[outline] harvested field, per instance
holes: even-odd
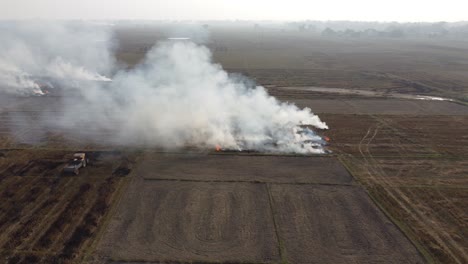
[[[279,236],[283,243],[286,257],[290,263],[386,263],[390,260],[395,263],[423,263],[422,259],[413,246],[387,218],[384,214],[377,209],[361,188],[355,187],[303,185],[272,185],[271,190],[276,216],[278,220]]]
[[[411,156],[424,157],[431,157],[443,155],[455,157],[466,156],[468,152],[467,146],[468,122],[467,116],[403,116],[355,115],[321,114],[321,118],[329,125],[331,129],[325,133],[332,139],[331,148],[337,153],[344,153],[359,156],[380,156],[407,157]]]
[[[373,205],[340,163],[340,160],[366,188],[378,204],[417,245],[426,258],[448,263],[464,261],[466,244],[459,236],[466,228],[466,217],[464,209],[467,165],[462,158],[468,154],[466,147],[468,121],[464,106],[448,102],[346,97],[332,98],[328,95],[317,98],[304,97],[316,106],[310,105],[331,128],[323,133],[331,138],[330,148],[334,157],[304,157],[225,153],[166,153],[145,151],[131,171],[141,182],[129,192],[108,226],[102,224],[115,191],[130,171],[129,162],[118,154],[95,156],[99,162],[83,172],[79,178],[56,178],[71,153],[60,149],[108,149],[108,146],[87,142],[59,130],[44,135],[33,120],[42,115],[41,105],[54,102],[26,99],[23,104],[5,106],[0,127],[1,144],[7,149],[0,153],[0,189],[5,200],[0,221],[2,255],[12,261],[49,263],[61,259],[70,262],[80,259],[89,247],[92,253],[84,257],[91,261],[132,261],[169,262],[206,261],[260,263],[303,263],[310,258],[322,262],[384,262],[395,258],[395,241],[408,241]],[[321,228],[326,239],[314,240],[316,223],[337,221],[335,229]],[[413,262],[422,260],[411,245],[399,260]],[[298,202],[319,199],[324,205],[308,202],[301,207],[287,208],[285,196]],[[229,213],[241,214],[248,207],[250,216],[256,219],[253,223],[238,217],[228,217]],[[329,248],[338,238],[335,249],[328,259],[317,253],[322,248]],[[211,234],[202,220],[213,226],[230,225],[230,231],[215,229]],[[228,244],[237,251],[229,251],[223,243],[217,244],[208,239],[223,241],[236,241],[237,245]],[[281,99],[298,102],[303,94],[286,95]],[[225,217],[216,218],[221,207],[231,208]],[[291,224],[292,219],[303,217],[317,220]],[[99,243],[95,239],[101,228],[106,231]],[[178,230],[196,230],[175,238]],[[319,218],[311,218],[315,209],[324,212]],[[315,245],[309,250],[302,250],[301,243]],[[142,228],[146,223],[153,224],[151,232]],[[350,227],[346,224],[354,221],[366,223]],[[272,191],[273,204],[268,202],[268,190]],[[337,193],[346,194],[347,200],[341,196],[326,198]],[[197,227],[186,219],[198,219]],[[188,208],[183,199],[195,202]],[[374,240],[381,246],[377,248],[369,245]],[[31,121],[31,126],[24,126],[24,119]],[[167,220],[185,215],[180,221]],[[169,205],[180,198],[180,204]],[[43,149],[32,149],[39,144]],[[380,216],[366,217],[367,213]],[[238,196],[246,199],[237,202]],[[120,245],[112,249],[113,243]]]
[[[433,150],[441,155],[456,157],[468,156],[468,116],[437,116],[397,117],[395,116],[391,117],[384,116],[386,117],[380,117],[382,122],[383,122],[397,130],[408,138],[416,142],[421,146],[424,146]]]
[[[434,187],[434,188],[447,187],[468,186],[468,180],[466,176],[468,173],[468,161],[464,158],[459,159],[439,157],[440,158],[376,158],[372,161],[378,166],[381,171],[383,176],[385,176],[389,184],[393,186]]]
[[[322,38],[306,32],[249,27],[209,27],[211,39],[207,44],[215,60],[230,72],[241,72],[268,88],[269,93],[282,101],[294,102],[301,107],[309,107],[331,127],[323,133],[331,138],[332,155],[319,157],[277,156],[257,153],[171,153],[137,146],[137,155],[108,151],[123,148],[105,143],[116,131],[95,131],[84,123],[76,123],[77,134],[57,126],[44,130],[43,122],[55,124],[62,115],[63,101],[75,100],[74,95],[60,88],[43,97],[0,97],[0,258],[9,263],[329,263],[416,263],[426,260],[443,263],[467,263],[468,198],[466,194],[468,169],[468,106],[447,101],[411,100],[392,97],[392,94],[441,96],[466,102],[468,96],[467,43],[448,40],[348,39]],[[116,37],[120,40],[117,58],[132,65],[139,61],[155,42],[169,37],[160,28],[131,26],[117,29]],[[78,151],[94,151],[92,162],[78,177],[60,176],[61,169],[72,153]],[[309,86],[346,88],[357,94],[332,94],[307,90]],[[364,91],[372,95],[363,97],[356,91]],[[93,115],[84,108],[82,115]],[[124,188],[131,179],[129,189]]]
[[[468,247],[466,240],[461,239],[468,226],[465,204],[468,198],[466,194],[467,185],[466,174],[468,166],[464,159],[447,158],[443,156],[430,158],[402,158],[395,157],[379,158],[375,157],[359,158],[348,156],[342,156],[341,159],[352,173],[368,190],[373,199],[385,210],[413,241],[420,245],[420,249],[427,258],[443,263],[464,263],[467,258],[466,251]]]
[[[166,262],[208,261],[258,263],[303,263],[310,258],[322,262],[383,262],[400,257],[401,262],[423,261],[410,244],[405,254],[395,257],[395,241],[408,241],[374,206],[342,165],[340,160],[368,190],[372,197],[414,242],[427,258],[448,263],[464,260],[465,243],[458,237],[466,228],[463,188],[466,184],[467,163],[461,158],[467,155],[466,140],[467,116],[461,111],[465,106],[444,102],[346,97],[331,98],[327,96],[309,99],[323,112],[319,116],[332,128],[324,133],[331,138],[330,148],[334,157],[304,157],[225,153],[166,153],[145,151],[138,162],[132,166],[118,154],[95,156],[100,162],[79,174],[81,178],[57,178],[63,163],[69,158],[70,152],[57,149],[77,149],[110,148],[92,143],[83,144],[82,138],[63,137],[64,130],[42,135],[38,126],[20,126],[22,117],[32,120],[41,115],[41,103],[24,103],[17,112],[14,105],[2,113],[2,145],[10,148],[32,148],[38,141],[44,149],[5,150],[0,153],[0,189],[5,200],[1,226],[2,255],[12,261],[48,263],[60,259],[72,262],[81,258],[88,247],[99,244],[95,252],[86,256],[88,261],[107,262],[135,261]],[[139,176],[108,226],[102,224],[115,191],[129,172]],[[323,234],[317,236],[313,228],[324,222],[336,222],[334,229],[320,228]],[[243,214],[243,208],[248,208],[250,216],[256,219],[253,223],[245,218],[229,217],[229,213]],[[229,225],[230,229],[209,232],[207,223],[217,226]],[[232,240],[237,251],[229,251],[225,242],[214,242]],[[231,208],[225,217],[217,217],[221,207]],[[98,244],[95,238],[101,227],[106,231]],[[298,207],[286,207],[287,199],[298,202]],[[312,244],[311,250],[302,250],[301,244]],[[298,101],[301,95],[291,94],[290,101]],[[317,254],[321,249],[329,255],[328,259]],[[311,217],[316,210],[324,213],[318,218]],[[291,222],[306,217],[314,221]],[[195,230],[182,235],[177,230]],[[331,254],[327,249],[331,244],[336,246]],[[267,201],[269,189],[274,203]],[[198,219],[198,226],[186,219]],[[349,227],[350,222],[366,223]],[[152,225],[151,232],[141,226]],[[17,123],[16,130],[9,129]],[[439,193],[432,195],[435,187]],[[317,199],[324,204],[313,203]],[[449,222],[445,216],[453,216]],[[381,245],[377,249],[372,243]]]
[[[322,115],[324,120],[332,127],[340,127],[340,129],[328,131],[334,142],[332,147],[359,182],[364,184],[373,198],[385,210],[413,241],[420,245],[420,250],[430,259],[443,263],[464,263],[468,258],[466,240],[461,239],[468,226],[465,204],[468,200],[466,195],[468,164],[465,160],[468,153],[467,145],[468,121],[466,116],[451,116],[439,115],[435,116],[395,115],[353,115],[350,121],[350,115]]]
[[[326,98],[322,99],[315,95],[309,99],[305,96],[297,95],[290,95],[290,97],[279,97],[285,101],[293,102],[298,106],[302,108],[307,107],[311,108],[314,113],[347,114],[383,115],[416,115],[420,116],[443,115],[451,116],[455,115],[464,116],[468,116],[468,107],[447,101],[415,100],[408,100],[392,98],[344,98],[340,99],[340,95],[333,99]]]
[[[209,29],[210,37],[207,45],[213,53],[214,60],[232,72],[241,72],[256,80],[260,84],[271,84],[281,86],[308,86],[339,87],[351,89],[362,89],[463,98],[468,94],[468,78],[466,74],[468,62],[466,41],[455,41],[448,39],[406,39],[380,38],[323,38],[312,32],[307,32],[290,29],[283,30],[266,27],[256,28],[250,23],[243,25],[210,25]],[[126,26],[118,27],[116,36],[120,42],[118,58],[122,61],[132,65],[141,60],[155,42],[169,37],[173,31],[169,30],[163,25],[155,25],[150,27],[136,27]]]
[[[457,188],[452,185],[448,188],[431,186],[425,187],[401,187],[400,190],[414,203],[414,207],[422,214],[418,215],[425,218],[424,220],[413,215],[401,214],[399,218],[405,219],[412,232],[418,235],[416,240],[428,247],[430,251],[438,261],[446,263],[463,263],[467,258],[466,250],[468,246],[466,239],[468,235],[468,225],[466,221],[468,217],[468,205],[466,202],[468,198],[467,188]]]
[[[163,181],[140,181],[132,186],[127,194],[119,211],[110,227],[101,249],[110,259],[118,261],[131,261],[180,263],[193,262],[210,262],[214,261],[226,263],[275,263],[279,261],[279,252],[269,205],[268,193],[264,185],[258,184],[236,183],[203,183]]]
[[[466,204],[466,184],[458,187],[453,183],[447,186],[388,186],[386,181],[379,179],[370,181],[368,188],[371,194],[374,198],[387,212],[412,240],[421,245],[420,249],[427,258],[442,263],[464,263],[467,258],[466,251],[467,247],[466,238],[467,223]]]
[[[101,261],[109,260],[113,263],[147,262],[154,263],[216,262],[225,263],[309,263],[312,259],[320,263],[347,263],[352,260],[366,263],[385,262],[396,259],[412,263],[423,262],[417,251],[403,235],[377,208],[361,188],[355,185],[349,175],[334,157],[293,157],[217,154],[213,155],[179,154],[158,154],[147,152],[135,170],[136,176],[105,233],[94,258]],[[321,257],[320,252],[333,252],[330,256]],[[340,243],[333,247],[336,238]],[[304,246],[311,245],[310,250]]]
[[[333,158],[316,156],[314,157],[301,157],[249,155],[238,155],[220,154],[216,155],[184,154],[151,154],[141,162],[138,172],[146,179],[152,179],[159,180],[163,179],[172,180],[203,181],[252,182],[289,183],[315,183],[338,184],[352,184],[353,180],[339,161]]]
[[[84,249],[88,247],[109,207],[115,190],[122,184],[124,178],[112,177],[112,168],[119,164],[121,154],[105,153],[89,153],[91,160],[90,166],[84,168],[78,177],[62,175],[62,169],[73,153],[56,150],[4,150],[0,159],[0,189],[2,193],[2,202],[0,206],[0,243],[1,247],[0,256],[10,263],[66,263],[75,262],[81,258]]]
[[[464,115],[468,115],[468,107],[454,103],[445,101],[436,101],[418,100],[408,101],[410,100],[376,99],[371,100],[363,99],[359,100],[355,98],[354,100],[348,101],[356,111],[357,114],[361,114],[396,115],[396,114],[403,115]]]

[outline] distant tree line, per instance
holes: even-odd
[[[325,37],[360,38],[468,38],[468,22],[455,22],[451,23],[447,22],[425,23],[422,22],[414,23],[380,22],[362,22],[340,21],[305,21],[303,22],[294,22],[286,24],[288,27],[296,29],[300,31],[313,33],[321,35]]]

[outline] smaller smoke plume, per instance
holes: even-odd
[[[61,58],[62,57],[57,57],[48,65],[45,71],[48,77],[59,79],[83,80],[86,81],[112,81],[109,78],[94,72],[90,72],[90,71],[81,66],[75,66]]]
[[[110,44],[111,35],[106,27],[98,27],[81,23],[63,22],[25,21],[23,22],[6,22],[0,23],[0,34],[2,38],[0,45],[0,91],[15,94],[43,94],[41,87],[45,80],[52,80],[65,86],[72,80],[80,81],[89,80],[109,80],[102,75],[110,74],[114,66],[114,61]]]
[[[14,65],[8,65],[4,62],[0,61],[0,82],[1,90],[8,93],[16,94],[20,94],[24,95],[32,93],[35,94],[43,94],[38,84],[30,78],[27,73],[23,72]]]

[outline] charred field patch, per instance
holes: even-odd
[[[115,192],[122,184],[125,178],[113,176],[112,171],[121,165],[122,155],[103,153],[89,153],[92,161],[90,165],[82,169],[82,173],[78,176],[62,175],[62,169],[74,152],[55,150],[25,150],[12,150],[4,151],[0,162],[2,202],[0,206],[0,243],[1,247],[0,256],[8,263],[75,263],[79,261],[95,236],[111,204]]]

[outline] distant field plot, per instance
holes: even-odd
[[[367,115],[346,115],[322,114],[321,119],[329,125],[330,129],[324,133],[331,138],[329,148],[337,154],[348,154],[358,156],[409,156],[434,155],[438,153],[429,146],[418,144],[418,139],[408,137],[395,128],[384,123],[377,118]]]
[[[0,148],[8,149],[21,148],[28,148],[40,146],[51,148],[67,148],[94,149],[98,148],[105,149],[110,149],[103,146],[106,143],[111,146],[111,140],[114,139],[115,131],[98,129],[92,124],[86,123],[81,118],[95,114],[85,109],[75,115],[70,112],[65,116],[65,108],[61,104],[64,98],[47,96],[39,97],[33,97],[9,97],[10,99],[0,110]]]
[[[214,61],[219,63],[230,72],[241,72],[263,85],[341,87],[351,89],[362,89],[463,98],[468,95],[468,78],[466,74],[468,62],[467,41],[454,41],[446,38],[438,40],[434,39],[350,38],[324,38],[313,33],[296,30],[282,30],[264,27],[256,28],[252,25],[237,26],[209,25],[210,38],[204,43],[213,53]],[[173,32],[156,25],[151,27],[119,27],[115,34],[120,43],[117,56],[120,61],[133,65],[142,59],[147,51],[158,41],[167,39]]]
[[[417,115],[421,116],[440,115],[447,115],[468,116],[468,106],[462,105],[448,101],[410,99],[410,95],[402,94],[391,94],[391,91],[387,96],[385,93],[374,91],[358,90],[354,91],[351,89],[329,88],[330,92],[318,92],[328,90],[324,87],[269,87],[268,92],[273,96],[283,101],[293,103],[302,108],[307,107],[311,108],[314,113],[347,114],[391,115]]]
[[[331,143],[330,148],[338,153],[346,153],[359,156],[392,156],[396,157],[405,156],[426,156],[449,155],[453,156],[466,155],[468,152],[468,116],[412,116],[390,115],[381,116],[358,115],[322,114],[320,118],[329,125],[330,129],[325,132],[331,139]]]
[[[466,156],[468,153],[468,116],[414,116],[410,117],[392,116],[380,116],[381,121],[400,132],[403,136],[413,141],[422,146],[433,149],[433,150],[442,155],[461,156]]]
[[[408,236],[424,247],[426,256],[442,263],[463,263],[468,259],[466,241],[462,239],[468,224],[465,205],[468,200],[466,195],[468,168],[466,157],[468,153],[467,145],[468,121],[467,116],[404,116],[398,115],[374,116],[374,125],[370,119],[361,118],[356,120],[364,120],[355,124],[347,123],[344,115],[326,115],[330,122],[336,125],[341,124],[355,133],[346,133],[342,131],[330,131],[337,143],[334,147],[337,152],[346,153],[340,157],[354,176],[365,185],[372,197],[395,219],[404,226]],[[392,145],[381,143],[391,139]]]
[[[119,211],[110,225],[100,248],[101,254],[108,257],[114,261],[169,263],[205,262],[248,263],[279,263],[279,253],[266,186],[262,184],[238,183],[205,183],[162,181],[142,181],[133,184],[125,197]]]
[[[377,208],[362,189],[354,187],[333,186],[289,185],[273,185],[271,189],[275,213],[278,219],[279,235],[284,244],[286,258],[292,263],[385,263],[389,262],[402,263],[424,263],[416,249],[390,221]]]
[[[456,184],[454,181],[455,185],[447,188],[439,187],[435,188],[431,186],[421,187],[401,187],[400,191],[414,203],[414,207],[419,209],[419,214],[400,213],[399,218],[406,219],[412,231],[417,234],[416,240],[427,246],[438,261],[446,263],[464,263],[468,258],[467,252],[468,244],[466,237],[468,237],[468,225],[467,221],[468,217],[468,196],[466,187],[455,188]],[[467,186],[465,181],[463,186]]]
[[[226,155],[174,154],[153,154],[144,160],[139,166],[138,171],[142,174],[145,179],[162,179],[204,181],[236,181],[259,182],[284,183],[319,183],[342,184],[353,184],[352,178],[338,160],[333,157],[296,157],[263,155]]]
[[[356,114],[368,114],[391,115],[468,115],[468,107],[446,101],[409,100],[387,99],[354,99],[345,101],[349,103],[356,109]]]
[[[359,71],[358,69],[346,70],[340,67],[338,58],[333,58],[329,57],[328,60],[321,60],[320,54],[315,53],[306,60],[303,58],[297,60],[296,62],[304,61],[304,64],[300,65],[303,69],[293,68],[268,69],[272,66],[267,64],[255,66],[258,68],[233,68],[228,70],[235,72],[240,72],[254,79],[261,84],[267,85],[271,84],[281,86],[315,86],[313,85],[328,87],[344,87],[350,89],[368,89],[401,91],[418,92],[418,90],[406,84],[398,83],[395,79],[376,72],[364,71]],[[283,67],[286,65],[278,62],[272,67]],[[250,61],[251,57],[244,60]]]
[[[421,116],[436,115],[453,115],[468,116],[468,107],[454,103],[446,101],[409,100],[395,99],[391,98],[385,99],[360,99],[356,98],[350,99],[325,99],[318,98],[314,99],[292,98],[283,98],[283,100],[291,102],[302,108],[307,107],[311,108],[314,113],[353,114],[389,115],[417,115]]]
[[[324,113],[337,114],[343,114],[356,113],[357,111],[353,105],[348,102],[344,100],[323,98],[319,99],[318,98],[314,99],[288,98],[281,98],[281,100],[286,102],[293,103],[299,107],[303,108],[308,107],[311,109],[313,113],[318,114]]]
[[[468,224],[467,207],[468,196],[466,196],[468,164],[464,159],[428,158],[387,158],[377,159],[347,157],[343,159],[350,170],[366,187],[373,198],[399,223],[403,226],[407,235],[425,248],[425,256],[442,263],[464,263],[468,258],[466,251],[467,245],[465,237]]]
[[[468,160],[463,158],[455,159],[449,159],[439,158],[435,159],[425,158],[377,158],[373,160],[388,183],[393,186],[428,186],[445,187],[468,186],[468,181]]]

